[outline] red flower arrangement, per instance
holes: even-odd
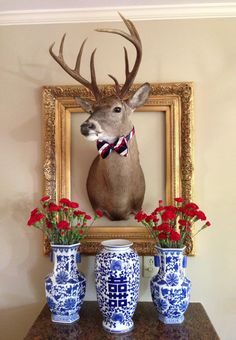
[[[79,204],[70,200],[66,198],[62,198],[57,205],[54,200],[49,197],[51,196],[43,196],[40,201],[40,208],[35,208],[31,213],[30,217],[28,221],[28,226],[33,226],[43,231],[44,235],[48,237],[49,241],[53,244],[69,245],[77,243],[87,236],[88,231],[94,222],[94,221],[103,216],[103,212],[97,209],[93,218],[85,212],[78,209],[79,208]],[[92,220],[90,224],[88,226],[88,220]]]
[[[159,206],[149,215],[141,211],[136,214],[135,219],[143,224],[149,231],[151,235],[155,240],[158,245],[163,248],[181,248],[185,246],[188,240],[192,238],[202,230],[210,226],[211,225],[204,214],[195,203],[188,203],[184,204],[183,198],[174,198],[175,205],[164,205],[162,200],[159,201]],[[193,226],[197,221],[202,221],[203,224],[197,232],[192,236]]]

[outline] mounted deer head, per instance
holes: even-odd
[[[94,63],[95,48],[90,59],[91,83],[80,75],[81,58],[86,40],[82,43],[74,69],[71,69],[65,62],[63,55],[63,50],[65,34],[62,39],[58,56],[54,54],[53,49],[54,43],[50,48],[50,53],[60,66],[72,77],[91,91],[95,99],[94,101],[78,97],[76,99],[79,104],[84,110],[90,114],[89,118],[81,125],[81,133],[89,140],[93,141],[97,140],[97,144],[98,150],[101,156],[96,157],[90,169],[87,181],[87,190],[92,205],[94,209],[101,209],[111,219],[116,220],[127,219],[130,213],[140,210],[143,202],[145,189],[145,183],[143,173],[140,165],[137,144],[134,132],[134,128],[129,115],[138,107],[144,104],[148,97],[150,90],[150,85],[147,83],[143,84],[137,91],[128,98],[126,97],[130,88],[133,83],[141,62],[142,54],[142,44],[138,33],[135,27],[131,21],[126,19],[120,14],[123,21],[128,29],[130,34],[118,29],[97,29],[96,31],[120,35],[132,43],[136,49],[136,59],[130,72],[129,67],[128,54],[126,48],[124,48],[125,56],[125,69],[126,79],[124,84],[120,86],[115,76],[109,75],[115,83],[114,89],[116,94],[108,97],[103,96],[97,84],[96,79]]]

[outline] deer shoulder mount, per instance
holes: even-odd
[[[92,92],[95,100],[89,100],[85,98],[77,97],[76,100],[81,107],[90,115],[88,119],[81,124],[81,134],[91,141],[96,141],[99,154],[94,160],[90,168],[87,180],[87,191],[91,204],[94,209],[101,209],[107,217],[113,220],[124,220],[128,219],[130,214],[141,210],[145,192],[145,181],[143,172],[140,164],[137,144],[134,127],[130,119],[131,114],[135,109],[144,104],[148,97],[150,90],[150,85],[147,83],[143,84],[134,94],[127,98],[127,94],[134,81],[136,75],[142,58],[142,44],[138,33],[134,25],[131,21],[126,19],[120,14],[123,21],[128,29],[130,34],[118,29],[98,29],[95,31],[117,34],[123,37],[132,43],[136,50],[136,58],[132,70],[129,69],[128,54],[126,48],[124,48],[125,56],[125,67],[126,79],[124,84],[120,86],[115,76],[109,75],[113,80],[115,84],[115,95],[104,97],[98,87],[96,80],[94,61],[95,49],[90,58],[91,83],[80,75],[80,70],[81,58],[86,40],[82,43],[76,62],[75,68],[71,69],[66,63],[63,56],[64,35],[62,39],[58,56],[54,54],[53,49],[54,43],[50,48],[50,54],[67,73]]]

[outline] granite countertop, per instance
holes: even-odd
[[[152,302],[139,302],[133,318],[135,326],[133,331],[122,335],[110,334],[103,330],[102,325],[102,316],[99,310],[97,302],[84,302],[80,314],[80,320],[70,325],[62,325],[51,322],[51,314],[46,304],[43,309],[24,339],[27,340],[71,340],[106,340],[110,339],[117,340],[150,340],[154,339],[167,340],[220,340],[204,309],[200,303],[190,303],[189,307],[185,314],[185,321],[180,325],[166,325],[161,323],[158,319],[158,314]]]

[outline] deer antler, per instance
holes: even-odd
[[[65,33],[62,38],[59,51],[59,55],[58,56],[54,54],[53,49],[55,42],[50,46],[49,51],[51,55],[62,68],[72,77],[87,88],[92,92],[96,100],[100,99],[101,98],[101,94],[97,85],[95,72],[94,61],[94,57],[96,50],[96,48],[93,52],[90,59],[90,61],[91,83],[80,75],[80,70],[81,58],[83,51],[84,46],[87,39],[84,40],[81,46],[77,57],[76,64],[74,69],[71,69],[66,63],[63,56],[63,52],[64,42],[66,35]]]
[[[129,67],[128,54],[126,49],[124,46],[125,58],[125,67],[126,79],[124,84],[120,90],[119,85],[117,80],[114,76],[110,75],[109,75],[113,80],[115,82],[116,90],[117,93],[121,98],[124,97],[133,83],[140,65],[142,56],[142,46],[140,37],[134,25],[131,21],[126,19],[119,13],[120,16],[128,29],[130,33],[130,35],[125,32],[121,30],[115,29],[96,29],[96,31],[101,32],[117,34],[123,37],[129,41],[135,46],[137,54],[135,62],[132,70],[130,71],[129,72]]]

